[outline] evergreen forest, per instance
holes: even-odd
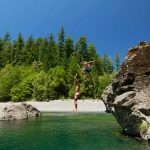
[[[32,35],[25,40],[20,32],[15,40],[11,39],[10,33],[7,32],[4,37],[0,37],[0,101],[25,101],[29,100],[46,101],[57,99],[68,99],[73,98],[74,94],[75,86],[75,82],[74,75],[79,74],[81,82],[81,99],[100,99],[102,93],[105,88],[111,81],[116,71],[118,71],[120,66],[120,58],[118,53],[116,51],[114,62],[109,58],[107,54],[100,56],[97,52],[96,47],[91,43],[87,43],[86,37],[82,36],[76,41],[71,38],[65,36],[65,32],[63,27],[62,26],[59,32],[58,32],[56,40],[52,33],[44,38],[33,38]],[[86,78],[81,70],[82,68],[81,61],[94,61],[90,77]]]

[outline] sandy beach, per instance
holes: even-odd
[[[46,102],[41,102],[31,101],[25,102],[29,104],[30,104],[35,107],[42,112],[68,112],[73,111],[74,107],[74,105],[73,100],[52,100],[54,101]],[[78,100],[78,111],[81,112],[103,112],[105,111],[105,107],[102,101],[98,100]],[[6,102],[2,103],[1,101],[0,106],[0,110],[2,110],[6,105],[13,104],[19,104],[21,103]]]

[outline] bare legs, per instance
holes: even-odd
[[[74,98],[74,111],[77,111],[77,104],[78,96],[75,95]]]
[[[77,101],[80,95],[80,84],[79,79],[76,81],[76,85],[74,97],[74,111],[77,111]]]

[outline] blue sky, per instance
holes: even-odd
[[[86,36],[88,40],[88,43],[93,43],[96,47],[99,54],[102,55],[106,53],[113,59],[115,51],[118,51],[123,60],[128,48],[138,44],[139,41],[150,41],[150,0],[0,0],[0,36],[3,37],[6,32],[10,32],[12,39],[16,38],[20,31],[26,39],[31,34],[35,37],[44,37],[48,35],[48,33],[53,33],[57,38],[57,33],[62,25],[65,27],[66,36],[71,36],[75,40],[79,39],[80,36]]]

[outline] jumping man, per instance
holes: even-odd
[[[86,76],[87,77],[91,76],[90,75],[92,62],[93,63],[96,61],[90,61],[88,62],[84,61],[80,63],[83,65],[83,68],[80,70],[84,71],[84,72]]]

